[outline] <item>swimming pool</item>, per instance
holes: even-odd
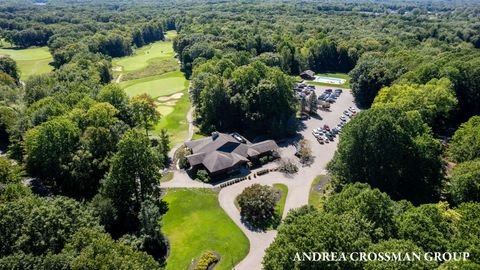
[[[329,77],[324,77],[318,76],[312,81],[318,82],[330,84],[343,84],[347,81],[344,79]]]

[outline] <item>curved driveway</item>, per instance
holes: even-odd
[[[322,145],[317,142],[311,132],[313,128],[320,127],[326,124],[332,126],[336,125],[340,122],[339,118],[344,110],[353,105],[353,97],[347,89],[339,98],[337,102],[333,104],[330,112],[318,111],[322,119],[313,118],[303,122],[306,128],[299,134],[309,141],[315,158],[313,164],[307,167],[299,167],[299,172],[291,177],[278,172],[273,172],[247,180],[232,185],[221,189],[219,193],[219,203],[224,210],[241,229],[249,239],[250,243],[250,249],[248,255],[239,263],[235,266],[234,270],[252,270],[261,269],[261,263],[266,249],[273,241],[278,231],[274,230],[265,232],[257,231],[251,229],[241,222],[240,213],[234,203],[235,198],[247,187],[253,184],[257,183],[271,186],[276,183],[280,183],[285,184],[288,188],[288,192],[283,215],[284,218],[289,210],[308,204],[308,198],[311,185],[315,177],[318,175],[326,173],[325,168],[327,163],[333,157],[338,141],[338,137],[332,142]],[[174,178],[170,181],[162,184],[162,187],[207,187],[212,188],[212,185],[193,181],[183,172],[176,171]],[[296,160],[294,156],[295,150],[293,144],[280,149],[280,156]],[[317,96],[327,87],[317,87]],[[274,164],[269,164],[269,166],[274,166]]]

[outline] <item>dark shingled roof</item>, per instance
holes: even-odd
[[[248,161],[248,159],[274,150],[278,148],[277,144],[272,140],[263,141],[258,143],[252,144],[248,141],[242,142],[238,140],[233,136],[229,134],[214,132],[211,137],[204,138],[192,141],[185,142],[185,146],[192,150],[192,154],[186,157],[192,167],[201,163],[207,168],[210,173],[213,173],[227,169]]]

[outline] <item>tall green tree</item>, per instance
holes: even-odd
[[[8,75],[13,78],[16,82],[18,82],[20,78],[18,71],[16,62],[11,58],[7,56],[3,56],[1,57],[0,58],[0,72],[2,72]]]
[[[455,203],[459,204],[465,202],[480,202],[480,159],[475,159],[475,160],[464,162],[457,165],[453,168],[452,174],[450,178],[450,182],[448,186],[448,190],[452,197]]]
[[[337,262],[301,260],[303,252],[350,252],[367,249],[371,242],[370,234],[371,228],[368,222],[353,213],[347,213],[339,215],[328,213],[320,213],[312,207],[304,207],[291,211],[279,228],[277,236],[271,245],[267,249],[262,263],[264,269],[269,270],[294,269],[361,269],[361,262],[348,260]],[[297,260],[295,256],[299,256]]]
[[[98,222],[89,208],[74,200],[59,196],[50,198],[39,198],[35,196],[30,196],[21,199],[6,203],[1,205],[0,210],[0,256],[10,255],[18,252],[22,252],[27,254],[42,255],[49,253],[59,253],[63,248],[67,240],[78,230],[83,227],[91,227],[97,225]]]
[[[387,239],[396,236],[397,230],[394,216],[396,212],[395,202],[389,198],[387,194],[381,192],[377,189],[371,189],[368,184],[362,183],[354,183],[344,187],[341,192],[333,194],[325,203],[324,208],[326,212],[341,215],[342,213],[355,212],[371,223],[374,229],[371,237],[376,240],[383,239]]]
[[[339,186],[356,181],[369,183],[373,188],[378,188],[394,199],[407,199],[417,204],[436,200],[439,194],[443,171],[443,164],[440,157],[442,150],[440,143],[434,139],[429,128],[423,122],[418,112],[404,112],[398,109],[391,108],[373,108],[358,114],[346,127],[342,132],[337,150],[332,161],[328,164],[328,168],[336,177],[336,185]]]
[[[130,106],[133,120],[135,121],[137,125],[143,127],[148,137],[148,130],[152,128],[160,119],[161,115],[156,109],[155,100],[147,94],[143,94],[132,98],[130,102]]]
[[[59,117],[46,122],[26,132],[25,139],[26,169],[30,174],[48,182],[57,190],[61,190],[64,185],[68,175],[67,165],[72,159],[72,154],[78,146],[80,131],[78,127],[71,121],[63,117]]]
[[[449,157],[453,160],[457,162],[462,162],[472,160],[480,157],[480,116],[474,116],[466,122],[462,124],[453,136],[451,141],[449,145],[448,151]]]
[[[148,195],[151,195],[158,186],[160,177],[160,165],[158,161],[158,156],[150,145],[149,139],[137,130],[131,129],[125,133],[117,146],[118,151],[112,158],[110,170],[108,174],[102,182],[102,192],[107,197],[111,199],[119,215],[131,215],[136,216],[140,210],[141,203],[146,199]]]
[[[395,84],[389,87],[385,87],[379,92],[374,101],[372,107],[380,107],[384,106],[391,107],[395,107],[407,111],[416,110],[421,113],[425,121],[431,125],[444,126],[451,114],[455,109],[457,104],[458,103],[453,90],[453,86],[449,79],[445,78],[439,79],[433,79],[424,85],[412,84]]]

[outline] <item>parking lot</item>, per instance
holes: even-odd
[[[304,137],[312,142],[312,146],[316,144],[328,144],[338,140],[338,136],[343,126],[355,116],[358,111],[353,101],[354,99],[349,89],[336,89],[332,87],[315,86],[314,90],[316,95],[319,99],[319,107],[322,108],[322,104],[328,104],[329,108],[317,110],[320,117],[311,117],[310,119],[302,121],[307,128],[301,133]]]
[[[339,118],[342,116],[346,116],[342,113],[352,107],[358,112],[358,108],[354,105],[354,99],[349,89],[342,89],[342,93],[336,98],[335,102],[331,104],[329,110],[323,110],[319,109],[318,112],[319,117],[312,117],[309,119],[303,121],[304,128],[300,133],[304,139],[309,140],[313,156],[315,156],[315,160],[314,164],[320,164],[321,170],[312,170],[312,177],[319,175],[324,168],[326,164],[333,156],[339,139],[338,135],[333,138],[333,141],[327,140],[322,145],[318,140],[313,133],[313,130],[324,127],[324,125],[328,125],[330,129],[335,127],[343,121]],[[326,89],[332,89],[333,92],[336,88],[335,87],[315,86],[314,91],[318,98],[324,93]],[[286,156],[294,155],[295,149],[284,149],[283,154]],[[351,120],[347,116],[345,123]]]

